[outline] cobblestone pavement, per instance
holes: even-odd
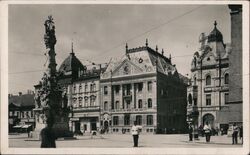
[[[232,138],[225,135],[223,136],[212,136],[210,144],[205,142],[205,137],[199,137],[201,139],[190,142],[188,140],[188,135],[186,134],[159,135],[154,135],[142,134],[139,138],[139,147],[146,147],[150,148],[155,147],[159,147],[163,148],[165,147],[172,148],[170,147],[193,148],[197,147],[202,148],[211,148],[215,147],[221,148],[234,147],[239,148],[243,146],[241,144],[233,145],[231,144]],[[68,140],[58,139],[56,142],[57,148],[64,148],[71,147],[84,148],[88,147],[109,148],[109,147],[116,148],[131,148],[133,145],[132,136],[128,134],[105,134],[101,136],[99,135],[91,137],[90,135],[76,136],[77,139],[73,140]],[[36,140],[32,140],[26,136],[28,134],[21,134],[17,135],[9,135],[9,147],[22,148],[39,148],[41,142]]]

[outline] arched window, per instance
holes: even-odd
[[[192,95],[190,93],[188,96],[188,101],[189,105],[192,105]]]
[[[206,85],[211,85],[211,77],[212,76],[208,75],[206,77]]]
[[[106,100],[104,103],[104,111],[107,111],[108,109],[108,102]]]
[[[194,77],[194,83],[192,84],[196,85],[196,77]]]
[[[224,77],[224,84],[229,84],[229,74],[227,72]]]
[[[140,100],[142,99],[138,100],[138,107],[139,109],[142,108],[142,100]]]
[[[148,108],[152,108],[152,99],[150,97],[148,100]]]
[[[119,109],[120,108],[119,103],[119,101],[116,101],[115,108],[115,109]]]

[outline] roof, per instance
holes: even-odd
[[[35,106],[34,94],[25,94],[21,95],[13,95],[9,97],[9,105],[13,105],[12,104],[18,107],[24,107]]]
[[[84,70],[85,68],[85,67],[75,55],[75,53],[71,52],[70,54],[63,62],[60,66],[59,68],[59,72],[61,72],[65,74],[69,73],[67,72],[72,72],[71,74],[75,74],[73,72],[77,72],[76,73],[80,70]]]
[[[214,24],[214,28],[210,33],[208,36],[208,42],[215,42],[213,41],[218,42],[223,42],[223,37],[222,33],[218,30],[216,26],[217,26],[217,22],[215,20]]]
[[[158,72],[166,75],[171,75],[171,76],[179,78],[178,76],[178,72],[175,66],[171,62],[171,55],[169,58],[164,55],[164,51],[160,52],[159,54],[158,49],[156,46],[156,50],[154,50],[148,46],[146,42],[146,46],[139,47],[130,49],[128,49],[126,44],[126,55],[124,55],[121,59],[115,60],[110,61],[106,70],[101,76],[102,79],[106,79],[111,77],[111,71],[112,73],[112,77],[125,76],[133,74],[136,74],[147,73],[145,74]],[[127,71],[123,70],[127,67]]]

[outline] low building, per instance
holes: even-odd
[[[9,102],[9,132],[14,132],[25,131],[28,129],[26,128],[31,128],[33,130],[35,127],[35,123],[33,109],[35,107],[34,94],[34,93],[30,91],[29,90],[27,94],[22,94],[20,91],[19,95],[15,95],[9,94],[8,98]]]
[[[159,54],[157,46],[155,50],[149,47],[147,41],[145,46],[131,49],[126,46],[126,56],[121,59],[122,60],[110,62],[105,72],[101,76],[100,82],[101,104],[101,113],[100,120],[101,118],[100,126],[106,131],[116,133],[124,133],[129,132],[134,121],[143,127],[141,132],[148,133],[183,133],[186,128],[186,85],[183,80],[179,75],[175,66],[171,61],[171,55],[169,58],[164,55],[164,50]]]

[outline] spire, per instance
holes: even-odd
[[[156,44],[156,52],[158,52],[158,46]]]
[[[216,19],[214,22],[214,26],[216,29],[217,24]]]
[[[126,43],[125,49],[126,47],[126,53],[128,50],[128,44]]]
[[[148,39],[146,37],[146,43],[145,44],[147,48],[148,46]]]
[[[162,47],[162,55],[164,55],[164,49]]]
[[[73,42],[72,40],[71,47],[71,52],[73,55],[74,51],[73,46]]]

